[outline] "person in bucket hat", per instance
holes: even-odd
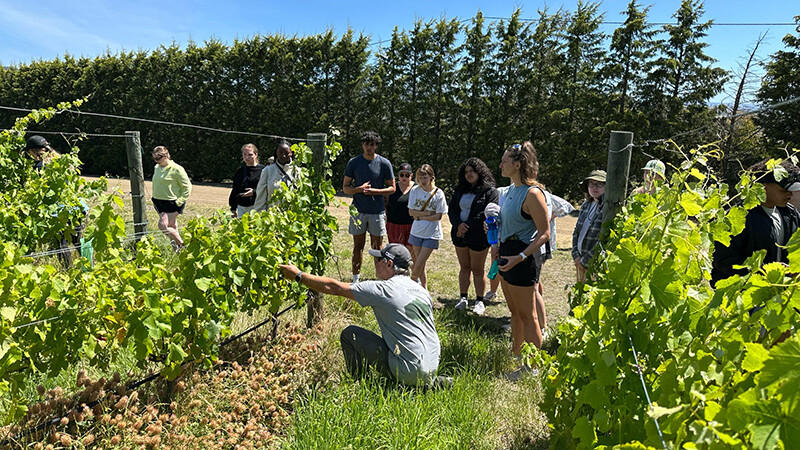
[[[599,240],[602,222],[602,214],[604,194],[606,179],[606,172],[602,170],[593,170],[580,184],[581,189],[584,193],[586,199],[580,209],[580,214],[573,233],[572,255],[576,268],[576,280],[584,283],[587,268],[594,255],[596,246]]]
[[[653,195],[656,189],[657,183],[665,181],[666,175],[666,167],[664,163],[657,159],[652,159],[646,163],[642,170],[644,171],[643,178],[644,184],[633,191],[634,194],[648,194]]]
[[[436,331],[432,312],[433,302],[427,290],[409,277],[412,260],[411,254],[403,244],[391,243],[380,249],[369,249],[369,254],[375,258],[377,280],[348,283],[325,277],[305,273],[292,264],[284,264],[279,266],[285,278],[295,281],[322,293],[341,296],[354,300],[361,306],[372,308],[380,329],[381,335],[355,325],[348,326],[341,332],[340,339],[347,371],[354,377],[361,377],[374,370],[382,376],[407,385],[418,386],[447,386],[452,383],[452,379],[436,376],[440,353],[440,342]]]

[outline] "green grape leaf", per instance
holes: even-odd
[[[725,217],[730,225],[730,234],[733,236],[740,234],[744,229],[746,221],[747,209],[740,207],[732,207],[727,213]]]
[[[588,448],[596,442],[597,438],[595,430],[595,425],[593,421],[591,421],[585,417],[579,417],[575,422],[572,432],[572,437],[579,440],[581,448]]]
[[[4,319],[10,322],[14,322],[13,321],[16,316],[17,308],[13,306],[3,306],[5,307],[0,307],[0,316]]]
[[[796,334],[794,337],[774,346],[769,352],[769,358],[764,361],[764,366],[757,378],[759,386],[765,387],[773,384],[779,381],[790,382],[796,378],[800,377],[800,338]]]
[[[654,419],[658,419],[666,415],[671,415],[676,413],[684,409],[685,405],[680,405],[670,408],[662,407],[654,403],[651,410],[647,412],[648,416]]]
[[[742,369],[751,372],[756,372],[761,370],[769,356],[769,352],[760,344],[756,343],[744,343],[747,350],[746,355],[742,362]]]
[[[199,278],[194,280],[194,284],[199,290],[203,292],[207,292],[214,282],[214,280],[210,278],[204,278],[206,277],[202,278]]]
[[[721,405],[719,403],[712,401],[707,402],[703,411],[704,419],[710,422],[715,420],[722,409]]]
[[[668,258],[662,261],[655,269],[649,284],[651,293],[657,305],[663,310],[668,310],[674,307],[682,299],[680,276],[677,271],[673,268],[673,261]]]
[[[751,432],[751,443],[754,448],[763,449],[771,449],[778,448],[780,433],[780,423],[769,423],[767,424],[751,424],[747,427]]]
[[[699,214],[702,209],[702,198],[695,192],[691,190],[687,190],[681,194],[680,203],[681,206],[688,216],[695,216]]]
[[[786,246],[786,250],[788,251],[789,271],[796,273],[800,272],[800,233],[795,232],[791,237]]]

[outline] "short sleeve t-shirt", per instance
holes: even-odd
[[[430,383],[435,376],[438,367],[440,352],[440,342],[435,329],[432,311],[432,300],[427,290],[406,276],[396,275],[387,280],[369,281],[360,282],[350,285],[355,299],[361,306],[373,308],[382,336],[390,350],[389,359],[390,368],[397,379],[406,384],[417,385]]]
[[[344,175],[354,180],[353,186],[360,186],[369,181],[372,188],[379,189],[386,187],[386,180],[394,179],[394,175],[392,166],[388,159],[376,154],[372,161],[368,161],[362,154],[355,157],[349,160],[346,166]],[[385,208],[383,195],[366,195],[358,193],[353,196],[353,203],[360,214],[378,214],[384,212]]]
[[[432,193],[425,191],[421,186],[415,185],[409,193],[409,209],[423,211],[423,206],[425,206],[424,211],[431,211],[442,214],[447,214],[448,208],[444,192],[437,188],[435,193],[432,198],[428,201]],[[419,238],[442,240],[443,236],[441,221],[414,220],[410,234]]]

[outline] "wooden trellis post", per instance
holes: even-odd
[[[134,223],[134,230],[137,242],[147,231],[146,204],[144,184],[140,135],[140,131],[126,131],[126,146],[130,181]]]
[[[312,158],[313,170],[322,170],[325,157],[327,135],[324,133],[309,133],[307,136],[307,144],[312,152]],[[311,328],[323,318],[323,294],[317,291],[309,290],[307,297],[307,327]]]

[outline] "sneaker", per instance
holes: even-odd
[[[352,277],[352,283],[358,283],[360,278],[360,274],[354,274]]]
[[[521,368],[509,373],[505,374],[505,377],[508,381],[515,382],[527,376],[539,376],[540,372],[538,368],[531,368],[526,366],[522,366]]]
[[[473,312],[477,315],[483,315],[483,312],[484,314],[486,308],[483,302],[479,300],[478,300],[473,307]]]
[[[484,300],[489,301],[490,301],[496,298],[497,296],[496,292],[490,291],[484,295]]]
[[[436,390],[441,389],[448,389],[452,388],[454,382],[452,377],[436,376],[431,384],[431,388]]]
[[[463,297],[462,296],[456,305],[455,304],[455,309],[460,310],[464,310],[467,308],[468,304],[467,298]]]

